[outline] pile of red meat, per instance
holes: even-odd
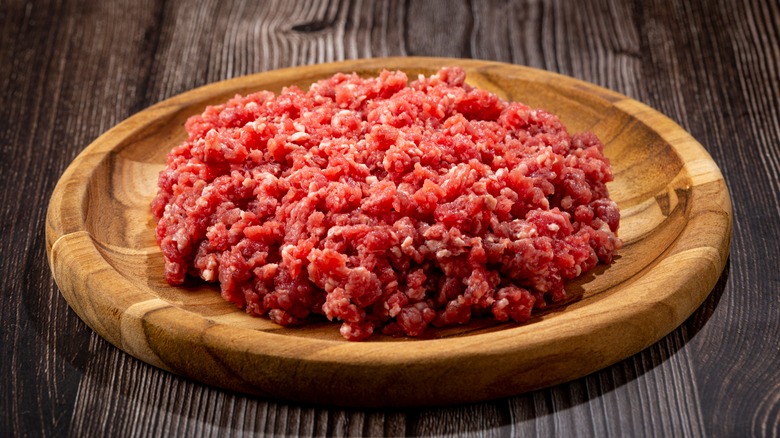
[[[620,214],[605,185],[613,176],[601,142],[591,133],[570,135],[556,116],[466,85],[462,68],[444,68],[431,77],[421,77],[410,83],[404,73],[386,71],[371,79],[342,73],[313,84],[307,92],[291,86],[277,95],[266,91],[232,99],[187,120],[188,139],[170,152],[152,208],[157,224],[157,239],[165,258],[165,277],[170,284],[181,284],[187,274],[220,284],[223,297],[255,315],[265,315],[281,325],[293,325],[316,313],[342,322],[341,334],[349,340],[361,340],[375,333],[418,336],[428,327],[468,323],[474,317],[491,316],[501,321],[527,321],[533,310],[565,298],[564,282],[592,269],[599,261],[609,263],[622,242],[616,237]]]

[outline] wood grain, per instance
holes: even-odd
[[[780,59],[779,7],[776,1],[621,1],[499,0],[448,3],[448,9],[463,9],[448,22],[436,22],[412,2],[366,1],[179,2],[175,1],[4,0],[0,8],[0,177],[14,181],[0,189],[0,263],[4,293],[0,295],[0,434],[58,436],[169,436],[172,430],[191,436],[303,435],[316,436],[442,435],[507,436],[575,432],[581,436],[780,436],[780,375],[773,366],[780,360],[780,304],[777,299],[778,213],[780,138],[780,95],[777,88]],[[209,82],[281,67],[368,56],[443,55],[492,59],[556,71],[607,87],[648,104],[672,118],[704,145],[724,174],[735,206],[730,261],[710,297],[680,328],[631,358],[574,382],[504,400],[440,409],[378,411],[317,407],[260,399],[206,387],[137,361],[90,331],[68,307],[51,278],[45,255],[44,220],[50,193],[65,168],[87,143],[131,114],[168,97]],[[469,52],[432,36],[451,32],[468,36]]]
[[[147,363],[215,386],[277,398],[359,407],[446,405],[508,396],[582,377],[646,348],[681,324],[709,294],[726,263],[731,232],[731,205],[724,181],[715,163],[697,142],[669,119],[634,100],[586,83],[548,72],[499,63],[456,59],[407,57],[372,59],[277,70],[213,84],[171,98],[117,125],[86,148],[65,172],[52,195],[47,222],[47,247],[54,277],[71,307],[90,327],[113,344]],[[307,86],[341,71],[371,76],[386,68],[403,70],[410,77],[429,75],[446,65],[463,65],[471,85],[556,113],[572,132],[592,131],[602,139],[616,178],[609,188],[622,213],[621,237],[625,244],[617,261],[569,285],[569,292],[582,298],[538,315],[527,325],[497,324],[486,321],[429,332],[426,339],[414,340],[375,336],[370,342],[352,343],[340,339],[335,324],[318,323],[284,329],[263,318],[254,318],[222,300],[214,286],[168,287],[163,278],[162,256],[154,241],[154,224],[149,207],[168,149],[184,139],[183,124],[188,116],[202,112],[206,105],[258,89],[278,92],[287,85]]]

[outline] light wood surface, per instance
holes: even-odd
[[[280,399],[362,407],[436,405],[470,402],[517,394],[584,376],[645,349],[680,325],[703,301],[715,285],[728,258],[731,230],[731,203],[722,174],[703,147],[671,120],[637,101],[596,86],[554,73],[501,63],[457,59],[404,57],[352,61],[273,71],[208,85],[166,100],[118,124],[88,146],[66,170],[51,197],[46,224],[47,251],[54,278],[70,306],[95,331],[122,350],[154,366],[219,387]],[[616,178],[609,188],[622,213],[620,236],[626,243],[616,260],[566,287],[577,298],[538,315],[528,325],[497,324],[485,319],[462,327],[430,331],[425,339],[400,339],[376,336],[367,342],[351,343],[340,338],[337,325],[325,322],[292,329],[282,328],[265,319],[251,317],[222,300],[216,287],[195,283],[174,289],[163,282],[162,255],[156,247],[149,205],[167,151],[184,138],[183,121],[209,104],[218,103],[238,93],[296,85],[303,86],[339,71],[371,75],[384,68],[401,69],[411,76],[431,73],[445,65],[464,65],[470,84],[557,114],[572,132],[592,130],[604,141]]]

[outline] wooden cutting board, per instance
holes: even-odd
[[[48,258],[55,279],[69,305],[95,331],[122,350],[154,366],[218,387],[275,398],[360,407],[438,405],[468,402],[508,396],[578,378],[623,359],[646,348],[681,324],[709,295],[726,263],[731,235],[731,203],[721,171],[701,145],[667,117],[630,98],[572,78],[530,68],[485,61],[431,58],[384,58],[342,62],[273,71],[216,83],[173,97],[127,119],[98,138],[79,155],[61,177],[50,201],[46,226]],[[470,84],[557,114],[572,133],[590,129],[603,140],[616,177],[609,190],[622,212],[620,236],[626,244],[612,265],[602,266],[566,287],[574,299],[539,314],[525,325],[479,320],[457,328],[430,330],[424,339],[399,339],[378,335],[360,344],[343,340],[338,333],[339,324],[317,321],[300,328],[282,328],[263,318],[254,318],[222,300],[217,286],[194,282],[171,288],[163,279],[163,258],[155,242],[153,221],[149,207],[167,151],[185,138],[183,124],[189,116],[202,112],[206,105],[220,103],[235,95],[265,89],[277,92],[286,85],[305,86],[340,71],[372,75],[385,68],[404,70],[411,78],[458,64],[467,70]]]

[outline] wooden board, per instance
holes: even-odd
[[[731,202],[721,173],[703,147],[671,120],[641,103],[605,89],[564,76],[524,67],[485,61],[431,58],[387,58],[343,62],[273,71],[212,84],[171,98],[135,115],[105,133],[82,152],[61,177],[49,205],[46,228],[48,258],[56,281],[72,309],[95,331],[122,350],[154,366],[215,386],[270,397],[317,403],[358,406],[406,406],[454,404],[507,396],[581,377],[645,349],[683,322],[711,292],[727,260],[731,233]],[[347,342],[338,335],[339,324],[325,322],[285,329],[262,318],[252,318],[221,299],[216,286],[193,282],[183,287],[168,287],[163,278],[163,259],[154,239],[154,223],[148,208],[167,152],[184,138],[183,122],[189,117],[236,94],[265,89],[276,91],[289,84],[302,86],[341,71],[372,75],[384,68],[404,70],[411,77],[432,73],[446,64],[466,67],[470,84],[557,114],[572,132],[591,130],[602,139],[616,175],[609,192],[622,211],[620,236],[626,244],[613,264],[600,267],[566,287],[577,299],[538,314],[527,325],[501,324],[482,319],[461,327],[429,331],[425,339],[405,339],[377,336],[366,342]]]

